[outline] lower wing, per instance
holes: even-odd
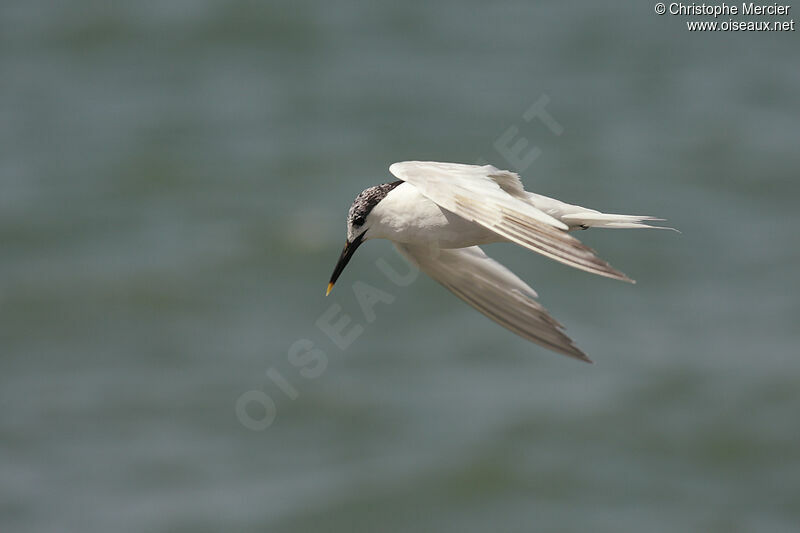
[[[456,249],[440,249],[394,243],[399,251],[428,275],[492,320],[520,336],[554,351],[588,362],[592,362],[572,341],[563,331],[564,327],[552,317],[536,299],[536,292],[507,268],[487,256],[478,246]]]

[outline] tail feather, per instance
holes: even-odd
[[[561,220],[571,228],[586,227],[611,228],[613,229],[626,228],[643,228],[671,230],[680,233],[677,229],[669,227],[650,225],[644,222],[664,221],[664,219],[650,216],[632,215],[609,214],[591,211],[587,210],[588,211],[561,215]]]

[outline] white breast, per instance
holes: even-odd
[[[401,243],[435,245],[444,248],[459,248],[507,240],[481,226],[443,209],[422,194],[411,184],[403,183],[391,191],[370,213],[367,220],[369,229],[365,238],[382,238]]]

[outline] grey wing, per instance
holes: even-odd
[[[526,200],[526,194],[516,173],[500,170],[490,165],[480,166],[450,163],[407,161],[392,164],[389,171],[400,179],[413,185],[425,196],[445,209],[478,224],[517,244],[570,266],[603,276],[631,282],[632,280],[597,256],[595,252],[567,233],[567,225],[537,208]]]
[[[592,362],[563,331],[564,327],[552,317],[536,299],[536,292],[507,268],[487,256],[478,246],[456,249],[438,249],[394,243],[400,252],[428,275],[495,322],[524,338],[552,350],[588,362]]]

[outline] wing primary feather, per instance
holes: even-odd
[[[504,210],[502,222],[506,222],[506,225],[491,224],[484,226],[489,229],[524,247],[572,267],[610,278],[628,282],[636,282],[598,257],[594,251],[570,235],[557,229],[544,226],[529,224],[520,216],[508,210]],[[483,209],[477,206],[460,203],[460,209],[474,221],[486,215]]]
[[[585,353],[575,346],[571,339],[561,332],[554,329],[552,335],[540,334],[533,337],[524,327],[525,323],[519,320],[515,320],[511,317],[500,313],[498,307],[485,300],[479,300],[474,298],[450,284],[441,284],[446,288],[494,321],[525,339],[539,344],[559,353],[587,362],[592,362]]]
[[[535,291],[505,267],[490,258],[477,246],[459,249],[441,249],[433,253],[429,248],[395,243],[398,250],[436,281],[495,322],[522,337],[557,352],[587,362],[592,362],[572,341],[563,331],[563,325],[553,318],[535,298]]]

